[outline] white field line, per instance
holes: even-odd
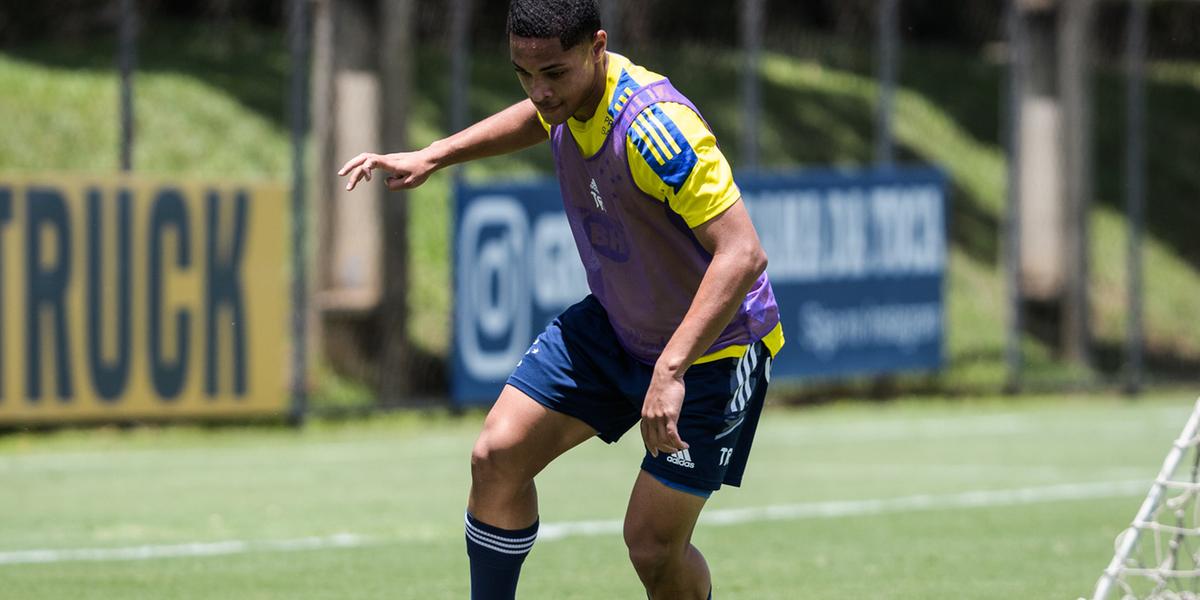
[[[1141,480],[1091,483],[1082,483],[1000,490],[974,491],[941,495],[917,495],[887,499],[845,500],[771,506],[752,508],[710,510],[700,514],[700,523],[712,526],[733,525],[766,521],[834,518],[852,516],[862,516],[944,509],[1010,506],[1057,501],[1086,500],[1146,494],[1152,482]],[[618,520],[598,521],[587,521],[543,524],[539,532],[539,540],[552,540],[575,536],[614,534],[622,532],[622,522]]]
[[[960,508],[997,507],[1060,501],[1075,501],[1141,495],[1148,492],[1151,481],[1130,480],[977,491],[937,495],[918,495],[886,499],[846,500],[780,505],[751,508],[711,510],[701,514],[700,523],[715,526],[782,520],[821,519]],[[397,540],[344,533],[329,536],[267,541],[228,540],[224,541],[108,548],[45,549],[0,551],[0,565],[36,564],[76,562],[139,561],[166,558],[220,556],[253,553],[352,548],[390,543]],[[542,524],[538,537],[545,542],[572,537],[619,534],[622,530],[622,520],[593,520]]]
[[[342,533],[329,536],[279,540],[255,541],[229,540],[213,542],[197,542],[167,545],[148,545],[128,547],[61,549],[37,549],[0,552],[0,565],[76,562],[138,561],[163,558],[220,556],[258,552],[280,552],[337,548],[350,548],[368,545],[373,540],[356,534]]]

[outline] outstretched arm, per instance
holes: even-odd
[[[530,100],[526,99],[468,128],[417,151],[386,154],[363,153],[348,161],[338,172],[339,176],[348,176],[347,190],[353,190],[360,180],[370,180],[373,169],[380,169],[389,173],[385,183],[390,190],[417,188],[434,172],[444,167],[472,160],[514,152],[547,140],[546,133]]]

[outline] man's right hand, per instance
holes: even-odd
[[[436,165],[422,151],[381,155],[369,153],[363,153],[348,161],[338,172],[338,176],[348,176],[347,190],[353,190],[361,179],[371,181],[373,169],[379,169],[388,173],[385,183],[387,188],[393,191],[418,187],[436,170]]]

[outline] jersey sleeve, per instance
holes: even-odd
[[[718,147],[714,136],[696,113],[686,106],[676,103],[664,102],[654,104],[643,110],[630,127],[626,137],[626,146],[631,174],[638,187],[647,194],[668,203],[672,210],[681,216],[690,228],[695,228],[725,211],[740,198],[740,191],[734,182],[731,167]]]

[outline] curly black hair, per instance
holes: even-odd
[[[596,32],[601,29],[601,20],[596,0],[511,0],[508,14],[507,29],[508,33],[519,37],[540,38],[558,38],[564,50],[573,47],[581,42],[590,41]]]

